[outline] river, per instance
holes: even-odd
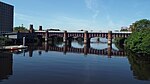
[[[150,84],[150,57],[146,56],[145,57],[135,56],[129,53],[124,52],[126,51],[120,51],[113,43],[111,50],[111,54],[109,53],[109,49],[107,43],[91,43],[91,44],[90,48],[85,48],[83,43],[73,42],[72,43],[70,47],[66,46],[63,45],[65,44],[58,44],[54,46],[50,46],[49,44],[45,43],[41,44],[40,46],[34,45],[30,45],[28,50],[23,50],[10,52],[2,51],[0,53],[0,84]]]

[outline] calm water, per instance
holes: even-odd
[[[0,84],[116,84],[150,84],[150,57],[144,58],[136,57],[132,55],[128,56],[125,56],[127,53],[120,51],[113,45],[111,51],[112,53],[110,57],[109,50],[107,44],[97,43],[92,43],[90,49],[85,48],[83,43],[79,44],[77,42],[73,42],[71,48],[67,47],[62,44],[55,46],[49,46],[46,44],[41,45],[40,47],[32,45],[32,49],[31,47],[28,52],[27,50],[12,53],[6,52],[0,52]]]

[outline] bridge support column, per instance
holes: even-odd
[[[68,34],[67,36],[67,31],[64,31],[64,33],[63,42],[66,43],[67,42]]]
[[[68,53],[67,52],[67,46],[65,45],[64,44],[63,49],[64,54]]]
[[[87,55],[89,52],[89,48],[86,43],[85,45],[84,43],[84,55]]]
[[[107,52],[108,58],[111,58],[112,52],[112,45],[108,45]]]
[[[84,45],[85,43],[88,48],[90,47],[90,41],[88,31],[85,31],[84,34]]]
[[[49,46],[48,48],[48,44],[49,43],[45,42],[45,51],[48,52]]]
[[[45,42],[49,41],[48,40],[48,35],[49,37],[48,33],[48,29],[45,33]]]
[[[108,45],[112,45],[112,31],[108,31]]]

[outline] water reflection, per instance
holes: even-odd
[[[133,71],[133,74],[136,79],[143,80],[150,80],[150,56],[147,55],[143,56],[134,54],[130,52],[129,51],[128,59],[131,66],[131,70]]]
[[[0,52],[0,81],[1,81],[5,79],[9,79],[9,76],[13,74],[13,69],[12,71],[13,67],[12,69],[13,58],[12,55],[13,57],[12,53],[6,52],[7,53],[3,52]]]
[[[112,48],[112,46],[108,46],[107,44],[107,48],[103,47],[104,48],[99,49],[92,47],[88,47],[85,43],[82,49],[82,46],[81,48],[79,47],[73,47],[69,45],[65,44],[61,47],[54,45],[56,46],[52,45],[54,46],[49,45],[46,41],[44,44],[43,42],[41,47],[41,45],[39,46],[35,46],[31,45],[33,46],[30,45],[28,50],[29,52],[29,56],[32,57],[33,53],[34,50],[38,50],[40,51],[39,54],[42,54],[42,51],[48,52],[49,51],[54,51],[63,52],[64,54],[69,53],[83,53],[85,55],[92,54],[101,55],[105,55],[109,57],[110,58],[112,56],[125,56],[126,54],[126,52],[117,50]],[[104,45],[106,45],[105,43]]]
[[[47,43],[43,43],[39,44],[31,44],[28,49],[29,50],[24,50],[13,53],[13,54],[8,52],[0,52],[0,80],[9,79],[9,76],[14,74],[13,73],[13,71],[19,71],[23,70],[23,72],[20,72],[20,74],[25,73],[27,73],[23,76],[28,77],[26,74],[30,73],[33,77],[33,79],[26,79],[27,81],[31,81],[35,79],[40,75],[43,78],[39,78],[42,79],[37,81],[43,81],[44,79],[51,80],[60,84],[60,83],[57,78],[63,79],[61,78],[66,79],[70,78],[69,82],[73,82],[72,80],[84,80],[84,77],[89,79],[86,80],[89,81],[87,82],[92,81],[92,82],[88,84],[92,84],[93,81],[96,82],[95,84],[99,83],[99,80],[104,79],[106,79],[104,81],[110,80],[109,84],[112,81],[116,80],[120,81],[124,79],[118,80],[118,78],[121,77],[125,76],[125,80],[129,79],[129,82],[127,81],[128,83],[133,82],[132,83],[138,82],[132,79],[130,79],[130,75],[128,72],[129,67],[127,65],[128,63],[123,62],[126,58],[127,57],[131,67],[131,70],[133,73],[134,78],[138,80],[150,80],[150,57],[148,56],[142,56],[136,55],[132,53],[127,53],[123,51],[118,51],[112,46],[107,46],[107,48],[99,49],[92,47],[88,47],[84,44],[83,43],[83,48],[75,47],[71,47],[67,45],[64,45],[61,47],[56,44],[55,46],[52,46]],[[125,56],[124,59],[119,59],[119,61],[114,58],[108,60],[104,58],[101,58],[102,55],[108,56],[110,59],[113,54],[113,56],[120,57]],[[14,53],[15,58],[20,58],[16,61],[20,60],[18,61],[20,62],[14,63],[14,66],[19,66],[19,68],[14,68],[16,70],[13,70],[13,55]],[[71,58],[70,54],[67,56],[67,53],[81,53],[89,57],[80,57],[84,55],[77,54],[79,56],[75,57],[73,57],[77,55],[75,54],[71,54],[71,55],[75,55]],[[65,54],[66,54],[65,56],[62,54],[54,53],[50,53],[54,51],[57,52],[61,52]],[[30,53],[28,54],[22,54],[25,55],[29,55],[27,56],[16,56],[23,53]],[[80,74],[78,73],[82,74],[84,73],[83,79],[79,76],[75,74]],[[24,58],[29,57],[28,56],[33,58],[29,60]],[[98,56],[100,57],[93,57],[93,54]],[[24,71],[24,66],[27,66],[26,70]],[[39,56],[39,57],[36,55],[44,55],[44,58],[43,56]],[[68,82],[67,80],[63,80],[64,82]],[[14,75],[15,76],[11,76],[13,80],[13,77],[18,75]],[[18,77],[19,80],[22,77]],[[13,82],[11,83],[15,84],[17,83]],[[107,79],[107,78],[111,78],[112,79]],[[31,67],[27,67],[29,66],[33,66]],[[21,82],[25,80],[23,78],[23,80]],[[34,53],[38,52],[37,53],[37,54]],[[48,81],[47,84],[49,84]]]
[[[80,45],[80,47],[74,48],[76,47],[71,47],[67,45],[63,45],[62,47],[55,45],[57,46],[51,46],[47,43],[44,43],[44,45],[42,44],[44,46],[35,46],[38,47],[33,49],[39,50],[39,55],[41,55],[43,50],[47,51],[46,52],[50,51],[54,51],[63,52],[65,55],[67,52],[76,53],[84,53],[84,55],[92,54],[101,55],[105,55],[109,57],[107,58],[111,58],[112,54],[114,56],[127,56],[128,59],[130,64],[131,64],[131,70],[133,71],[133,75],[134,75],[136,79],[141,80],[150,80],[150,56],[139,56],[134,54],[130,52],[120,51],[115,47],[114,48],[114,43],[113,46],[108,46],[107,44],[107,48],[104,47],[100,49],[96,48],[98,47],[95,48],[95,46],[90,47],[90,48],[85,45],[87,44]],[[30,53],[34,53],[32,52],[35,50],[31,50],[31,51],[28,52]],[[77,46],[77,43],[73,44]],[[82,45],[83,47],[83,48],[81,47]],[[104,45],[106,45],[105,43]],[[32,54],[28,54],[30,55]]]

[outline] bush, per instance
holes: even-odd
[[[148,27],[147,29],[143,29],[138,32],[133,32],[129,37],[129,39],[128,37],[126,41],[125,44],[126,42],[126,47],[134,52],[141,53],[146,53],[150,54],[150,30]]]
[[[10,39],[2,36],[0,36],[0,46],[9,45],[13,43],[14,42]]]
[[[137,21],[130,26],[130,28],[132,31],[133,32],[139,31],[143,29],[147,29],[150,28],[150,20],[144,19]]]

